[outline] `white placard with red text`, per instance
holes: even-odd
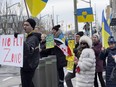
[[[17,38],[14,37],[14,35],[1,35],[0,38],[0,64],[7,65],[15,66],[20,67],[24,66],[23,65],[23,38],[24,38],[23,34],[19,34]]]

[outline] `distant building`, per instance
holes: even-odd
[[[116,0],[110,0],[110,10],[111,8],[112,18],[110,26],[111,24],[111,27],[113,35],[115,38],[116,40]]]

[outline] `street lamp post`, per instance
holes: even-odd
[[[76,10],[77,10],[77,0],[74,0],[74,15],[75,27],[75,33],[79,32],[78,31],[78,22]]]
[[[83,0],[80,0],[86,3],[89,3],[90,5],[91,8],[91,0],[87,1]],[[90,36],[92,36],[92,22],[90,22],[91,26]]]
[[[56,23],[58,26],[59,19],[59,15],[56,15]]]

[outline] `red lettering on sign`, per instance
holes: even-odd
[[[13,46],[19,46],[18,42],[18,38],[14,38]]]
[[[9,60],[7,60],[7,57],[10,51],[10,48],[5,48],[3,49],[7,51],[7,52],[4,59],[4,62],[12,62]]]
[[[14,46],[22,46],[23,37],[18,37],[20,38],[14,38],[13,45]]]
[[[21,53],[16,54],[12,53],[11,62],[16,63],[21,63]]]
[[[2,41],[2,46],[10,46],[11,44],[11,39],[9,38],[3,38]]]

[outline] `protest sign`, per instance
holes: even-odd
[[[54,39],[53,34],[49,34],[48,36],[47,34],[46,41],[46,49],[53,48],[54,46]]]
[[[25,37],[21,34],[20,33],[16,39],[14,36],[15,35],[1,35],[0,38],[0,53],[1,51],[0,58],[0,64],[7,65],[15,66],[22,67],[23,65],[23,37]]]

